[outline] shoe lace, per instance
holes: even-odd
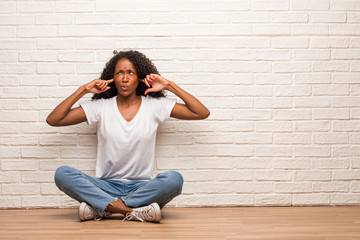
[[[144,218],[145,219],[151,219],[152,217],[150,213],[151,208],[147,207],[142,209],[132,211],[132,212],[126,214],[126,216],[123,220],[123,221],[128,220],[138,220],[142,222],[145,222]]]

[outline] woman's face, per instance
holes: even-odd
[[[114,80],[118,93],[124,96],[129,96],[133,94],[136,94],[136,89],[138,85],[138,76],[136,72],[135,68],[130,60],[126,58],[121,58],[117,63],[115,67],[114,76]]]

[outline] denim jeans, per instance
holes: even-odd
[[[167,171],[159,174],[153,179],[149,181],[129,181],[107,180],[92,177],[74,168],[66,166],[62,166],[57,169],[55,175],[55,182],[58,188],[72,198],[80,202],[85,202],[92,206],[99,214],[103,214],[104,211],[109,203],[116,199],[122,199],[127,207],[133,208],[145,206],[155,202],[162,208],[175,197],[179,195],[182,191],[183,179],[182,175],[175,171]]]

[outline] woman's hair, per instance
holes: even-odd
[[[130,60],[134,66],[139,80],[144,78],[148,75],[152,73],[159,74],[158,70],[149,58],[148,58],[142,53],[132,50],[127,51],[119,51],[121,52],[114,51],[113,54],[115,54],[106,64],[100,77],[100,79],[105,80],[109,80],[114,78],[115,67],[118,61],[123,58],[126,58]],[[112,98],[118,94],[114,81],[108,85],[110,89],[104,92],[97,94],[93,94],[92,100],[104,98],[105,99]],[[143,82],[139,81],[138,86],[136,90],[136,95],[140,96],[145,95],[144,93],[147,87]],[[151,92],[146,95],[156,98],[165,97],[163,90],[158,92]]]

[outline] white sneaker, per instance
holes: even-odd
[[[132,212],[126,214],[126,217],[122,220],[138,220],[142,222],[146,222],[144,221],[151,222],[159,222],[161,219],[161,211],[159,206],[157,203],[153,203],[149,205],[144,207],[134,208]]]
[[[82,221],[87,220],[101,220],[102,218],[103,217],[108,217],[112,214],[109,212],[105,211],[103,216],[102,216],[93,208],[85,202],[82,202],[79,207],[78,215],[80,220]]]

